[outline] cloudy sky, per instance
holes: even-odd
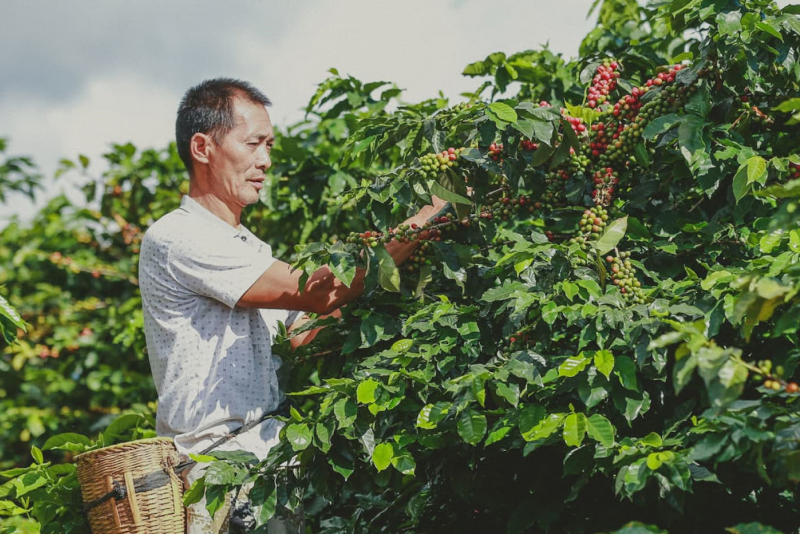
[[[271,112],[275,124],[286,124],[302,118],[302,109],[330,67],[364,80],[389,80],[405,89],[404,99],[413,101],[436,96],[439,90],[458,101],[459,92],[476,88],[478,81],[460,76],[463,67],[496,51],[511,53],[544,45],[567,56],[576,56],[580,41],[595,23],[586,18],[592,0],[492,0],[442,0],[387,2],[380,0],[307,0],[300,2],[272,0],[243,0],[226,4],[216,0],[123,2],[119,1],[6,1],[0,23],[0,137],[10,138],[9,154],[32,156],[46,175],[51,175],[60,158],[86,154],[93,160],[92,172],[103,171],[99,156],[113,143],[133,142],[138,147],[163,147],[173,138],[174,116],[180,97],[188,87],[208,77],[231,76],[250,80],[275,102]],[[0,206],[0,228],[12,213],[28,219],[36,208],[21,198],[14,198],[10,206]],[[47,181],[46,198],[68,190],[78,177]]]

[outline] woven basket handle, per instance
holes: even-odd
[[[119,529],[121,527],[121,523],[117,509],[115,500],[111,499],[113,500],[109,500],[109,505],[111,509],[114,518],[115,524]],[[107,492],[113,492],[113,479],[111,475],[106,475],[105,480],[105,485]]]
[[[123,474],[127,491],[127,498],[130,505],[134,523],[134,525],[142,524],[141,516],[136,497],[135,486],[133,477],[130,471],[127,471]]]

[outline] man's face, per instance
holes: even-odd
[[[212,142],[213,149],[209,156],[209,164],[212,180],[211,186],[215,195],[227,205],[235,210],[257,202],[259,198],[259,191],[263,188],[264,173],[271,165],[270,154],[274,141],[273,127],[268,113],[264,106],[241,98],[235,98],[234,109],[236,124],[218,144]]]

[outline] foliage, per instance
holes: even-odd
[[[465,68],[465,75],[488,79],[460,105],[439,99],[413,104],[397,102],[399,90],[386,82],[364,83],[333,71],[308,104],[309,119],[280,134],[260,205],[249,211],[246,224],[307,273],[326,263],[348,284],[358,267],[368,267],[366,294],[328,325],[315,343],[291,354],[286,339],[274,349],[291,362],[287,391],[294,405],[279,444],[262,464],[247,455],[216,455],[212,473],[187,493],[187,502],[256,481],[251,496],[260,524],[282,509],[297,509],[301,501],[314,532],[432,532],[446,526],[471,531],[543,532],[716,532],[796,531],[800,516],[796,494],[800,471],[797,369],[800,304],[798,200],[800,196],[797,103],[800,86],[800,8],[778,8],[765,0],[659,1],[642,7],[632,0],[599,3],[599,26],[582,42],[580,59],[569,62],[546,50],[492,55]],[[106,155],[109,169],[86,186],[87,199],[99,201],[99,210],[75,209],[63,198],[50,203],[28,229],[14,224],[4,231],[0,259],[10,300],[32,327],[0,360],[2,463],[19,465],[30,441],[40,446],[45,434],[91,428],[114,409],[139,410],[155,396],[147,374],[135,271],[141,229],[177,205],[184,177],[174,149],[141,152],[126,144]],[[403,228],[398,224],[430,199],[432,193],[451,201],[451,209],[423,229]],[[425,241],[412,261],[398,270],[382,245],[390,239]],[[7,494],[2,502],[20,507],[19,498]]]

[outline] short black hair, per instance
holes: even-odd
[[[193,163],[190,152],[190,142],[195,133],[210,134],[218,144],[235,125],[234,108],[234,99],[238,97],[269,107],[272,103],[264,94],[248,82],[231,78],[216,78],[204,81],[188,90],[181,101],[176,118],[176,141],[178,154],[191,175]]]

